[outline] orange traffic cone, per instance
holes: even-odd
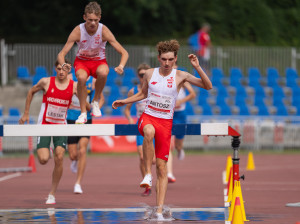
[[[33,153],[30,153],[28,166],[32,168],[31,172],[36,172],[35,160],[34,155]]]
[[[239,197],[236,197],[235,205],[233,214],[233,218],[231,223],[234,224],[244,224],[244,223],[241,206],[240,199]]]

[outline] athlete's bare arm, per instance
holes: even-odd
[[[41,90],[42,90],[45,92],[47,92],[48,89],[50,84],[50,78],[42,78],[38,83],[31,88],[28,92],[25,104],[25,108],[23,116],[20,118],[19,123],[20,124],[24,124],[25,122],[29,123],[29,113],[30,107],[32,100],[34,94]]]
[[[177,70],[178,84],[179,82],[178,88],[181,88],[184,83],[184,82],[188,82],[193,85],[203,88],[207,90],[212,89],[212,84],[209,78],[206,74],[202,69],[199,63],[197,56],[193,54],[189,54],[188,57],[192,65],[198,73],[200,76],[200,78],[198,78],[191,74],[187,72]]]
[[[125,116],[128,120],[129,124],[134,124],[134,121],[132,117],[130,112],[132,105],[132,103],[128,103],[130,104],[127,104],[124,110],[124,114]],[[132,87],[128,93],[128,97],[130,97],[134,95],[134,90]]]
[[[176,107],[178,107],[182,104],[195,98],[196,96],[196,94],[193,88],[189,82],[184,82],[182,89],[183,88],[184,88],[188,90],[189,94],[185,97],[179,100],[176,100]]]
[[[119,66],[116,67],[115,70],[118,74],[122,74],[123,73],[123,69],[125,66],[127,62],[129,56],[128,53],[116,39],[110,30],[104,25],[103,26],[102,31],[103,41],[107,41],[114,47],[117,52],[121,54],[121,58]]]
[[[120,107],[125,105],[126,104],[133,103],[142,100],[146,98],[148,94],[148,82],[151,78],[152,77],[153,69],[148,69],[145,74],[143,78],[143,83],[141,91],[140,91],[134,95],[125,99],[121,100],[117,100],[113,102],[112,107],[113,109],[117,109],[117,107]]]
[[[77,26],[76,26],[70,34],[66,43],[63,48],[59,53],[57,58],[59,63],[62,65],[64,65],[63,67],[64,71],[65,70],[69,70],[71,69],[71,65],[67,64],[65,64],[65,57],[67,54],[69,52],[76,41],[80,41],[80,29],[79,25]],[[66,68],[64,68],[65,67],[66,65]]]

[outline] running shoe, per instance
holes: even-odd
[[[164,221],[165,220],[162,213],[156,213],[157,219],[157,221]]]
[[[49,194],[45,204],[56,204],[55,198],[54,195]]]
[[[151,194],[151,188],[145,188],[145,190],[142,194],[142,196],[150,196]]]
[[[143,180],[140,184],[140,187],[144,188],[148,188],[152,186],[152,175],[150,174],[146,174]]]
[[[103,116],[102,115],[101,111],[99,107],[99,103],[97,101],[93,101],[91,104],[92,108],[92,113],[91,111],[92,116],[99,117]]]
[[[169,173],[168,174],[168,183],[172,183],[176,182],[176,179],[173,174]]]
[[[87,121],[87,114],[85,113],[81,113],[77,120],[76,119],[75,124],[85,124]]]
[[[79,184],[75,184],[74,189],[74,193],[77,194],[82,194],[83,192],[80,185]]]
[[[176,152],[178,152],[178,156],[177,154],[179,160],[183,160],[185,158],[185,154],[184,149],[182,149]]]
[[[72,161],[72,162],[70,166],[70,168],[73,173],[77,173],[77,160],[76,160]]]

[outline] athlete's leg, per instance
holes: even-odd
[[[76,76],[78,81],[77,86],[77,95],[80,103],[81,113],[86,113],[86,102],[87,96],[86,81],[88,77],[88,75],[87,73],[84,69],[80,69],[76,71]]]
[[[100,96],[106,83],[107,77],[109,72],[109,68],[107,64],[102,64],[97,67],[96,74],[97,79],[95,83],[95,93],[94,97],[92,101],[96,101],[99,102],[100,98]]]
[[[167,176],[167,161],[159,158],[156,158],[156,171],[157,175],[156,190],[157,195],[156,196],[156,203],[158,207],[157,209],[157,213],[162,213],[165,197],[166,194],[168,181]]]
[[[144,160],[145,174],[151,174],[151,168],[154,155],[154,148],[153,141],[155,134],[155,130],[153,126],[154,125],[148,124],[144,126],[143,131],[144,135],[143,148],[143,156]]]
[[[139,165],[142,176],[143,178],[145,175],[145,169],[144,165],[143,152],[143,147],[142,145],[139,145],[138,144],[137,149],[139,156]]]
[[[39,163],[43,165],[47,163],[50,157],[50,152],[49,150],[51,141],[51,137],[47,136],[43,136],[41,137],[37,137],[37,154],[39,162]]]
[[[38,159],[40,164],[45,165],[48,161],[50,157],[50,152],[48,148],[39,148],[38,150],[37,148],[37,153]]]
[[[74,143],[70,144],[69,142],[68,147],[68,149],[69,157],[71,161],[76,161],[78,156],[77,153],[77,145],[76,143],[72,144]]]
[[[63,159],[65,151],[64,147],[58,146],[55,148],[55,154],[54,158],[55,164],[52,176],[52,183],[51,190],[49,194],[54,195],[55,195],[57,188],[58,185],[62,175],[63,171]]]
[[[81,182],[86,165],[86,153],[89,140],[89,139],[85,137],[81,137],[79,141],[79,145],[78,160],[78,166],[77,177],[76,184],[81,184]]]

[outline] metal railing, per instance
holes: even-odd
[[[211,67],[218,67],[224,70],[225,75],[229,75],[229,69],[233,67],[237,67],[241,69],[244,75],[247,76],[247,71],[249,67],[256,67],[261,71],[262,75],[266,75],[265,72],[268,67],[272,67],[277,68],[280,74],[284,76],[286,67],[300,68],[299,54],[300,50],[299,48],[287,47],[226,47],[216,46],[212,48],[211,59]],[[57,55],[62,48],[64,44],[19,44],[7,44],[5,48],[6,52],[8,70],[7,68],[9,82],[15,80],[17,76],[16,74],[18,66],[27,66],[31,74],[34,75],[36,66],[45,66],[51,76]],[[136,68],[140,63],[145,62],[153,67],[158,66],[156,47],[148,46],[123,46],[125,47],[129,53],[130,57],[126,66]],[[186,68],[190,73],[194,72],[192,67],[187,59],[187,55],[192,52],[191,48],[187,46],[181,46],[178,56],[178,65]],[[106,55],[109,66],[117,66],[121,56],[108,44],[106,51]],[[74,61],[77,49],[75,45],[67,56],[70,60]]]

